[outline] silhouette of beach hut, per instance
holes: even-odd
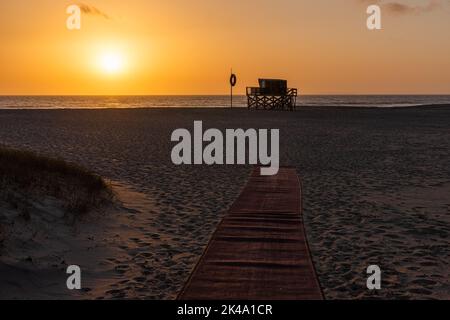
[[[274,79],[259,79],[259,87],[247,87],[247,92],[248,108],[251,109],[278,110],[288,110],[293,111],[296,106],[296,102],[298,91],[296,88],[288,88],[286,80]]]

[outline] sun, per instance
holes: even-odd
[[[124,71],[125,64],[123,55],[117,52],[108,52],[102,54],[99,59],[99,63],[102,70],[104,72],[108,74],[116,74],[121,72]]]

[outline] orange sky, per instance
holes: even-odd
[[[109,18],[96,14],[83,14],[81,31],[66,30],[67,6],[78,2],[59,0],[5,0],[0,3],[0,95],[14,95],[191,94],[228,94],[228,78],[231,66],[238,75],[237,93],[244,93],[245,86],[255,85],[258,77],[287,78],[290,84],[307,94],[450,94],[450,0],[433,0],[431,7],[426,0],[391,1],[413,10],[393,10],[394,6],[383,6],[383,31],[369,31],[366,27],[366,4],[384,1],[352,0],[169,0],[86,0],[82,2],[100,10]],[[110,73],[103,67],[105,56],[120,55],[121,67],[119,71]]]

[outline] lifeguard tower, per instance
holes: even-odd
[[[248,108],[251,109],[276,110],[287,110],[291,111],[295,110],[298,90],[295,88],[287,88],[287,80],[273,79],[259,79],[259,87],[247,87],[247,92]]]

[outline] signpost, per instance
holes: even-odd
[[[231,93],[231,108],[233,108],[233,87],[236,86],[237,81],[237,77],[236,76],[231,69],[230,83]]]

